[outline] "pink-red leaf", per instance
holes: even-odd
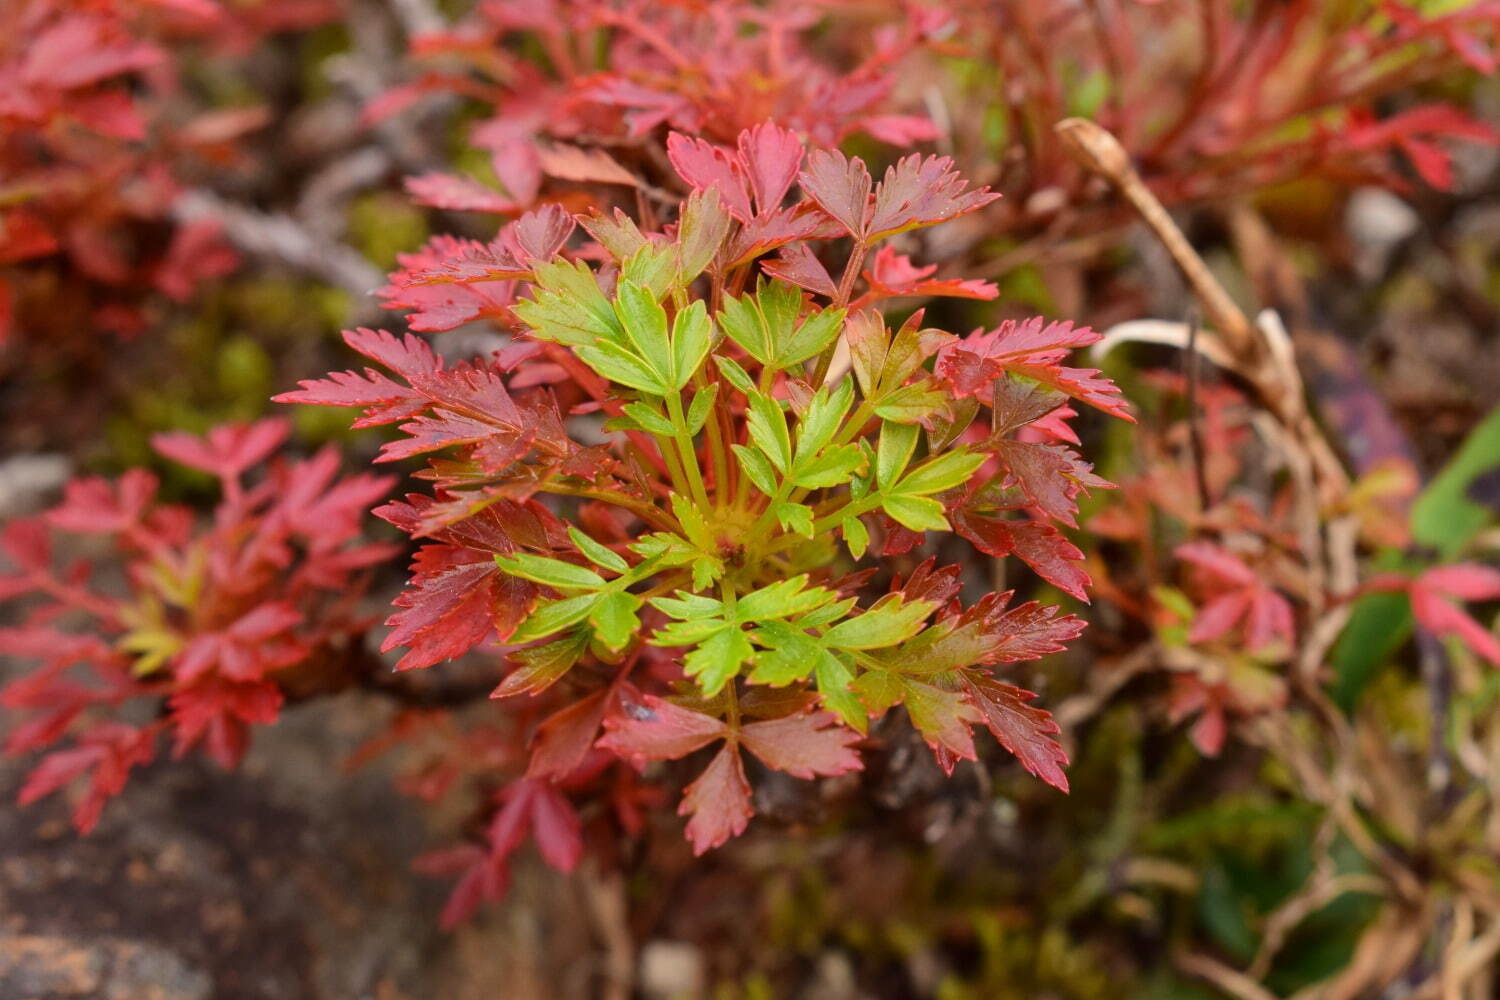
[[[698,778],[686,788],[677,813],[691,817],[686,827],[687,838],[692,843],[695,856],[717,847],[743,832],[754,813],[750,797],[750,789],[738,751],[733,745],[725,745]]]
[[[642,700],[625,702],[619,713],[604,718],[606,733],[596,744],[641,767],[648,761],[680,758],[729,734],[729,728],[724,722],[711,716],[684,708],[653,695],[645,695]]]
[[[1000,743],[1020,761],[1027,771],[1064,792],[1070,789],[1064,769],[1070,762],[1055,737],[1061,730],[1049,712],[1030,704],[1036,694],[1004,683],[979,670],[965,673],[966,688],[972,701],[982,714],[986,725]]]
[[[803,779],[810,779],[818,775],[835,776],[863,768],[858,756],[851,746],[861,738],[857,732],[835,724],[835,718],[830,712],[792,715],[773,720],[748,723],[742,726],[739,737],[743,746],[768,766]]]

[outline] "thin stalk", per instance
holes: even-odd
[[[680,391],[667,394],[667,403],[670,417],[675,432],[674,436],[682,466],[686,471],[688,482],[694,499],[705,512],[711,508],[699,465],[697,455],[682,407]]]

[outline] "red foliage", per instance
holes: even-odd
[[[162,435],[155,444],[163,455],[218,476],[223,493],[210,525],[197,526],[188,508],[158,502],[156,477],[134,469],[115,482],[89,477],[71,481],[61,504],[40,519],[12,521],[5,529],[0,546],[13,568],[0,577],[0,597],[29,600],[27,623],[2,631],[7,653],[40,661],[37,669],[0,690],[0,705],[31,715],[11,730],[5,748],[15,754],[47,749],[74,733],[74,744],[45,755],[20,792],[23,803],[42,797],[87,774],[90,788],[73,815],[80,831],[94,827],[106,799],[120,791],[130,768],[152,759],[159,736],[170,736],[177,757],[201,745],[222,767],[234,767],[245,753],[250,726],[275,722],[294,674],[316,673],[369,624],[357,609],[365,570],[390,558],[396,550],[358,538],[363,512],[390,489],[391,479],[366,475],[337,479],[337,456],[331,449],[297,462],[274,461],[258,482],[245,477],[283,443],[289,426],[282,420],[218,427],[202,438],[186,434]],[[123,596],[93,582],[95,568],[83,561],[55,568],[53,531],[105,536],[128,581]],[[158,720],[137,728],[113,718],[126,702],[147,700],[161,706]],[[82,617],[89,631],[66,631],[61,625]]]
[[[1500,639],[1463,610],[1461,603],[1500,600],[1500,570],[1476,564],[1459,563],[1427,569],[1410,578],[1394,574],[1382,574],[1367,582],[1366,586],[1370,591],[1405,592],[1409,597],[1413,614],[1419,626],[1438,637],[1451,637],[1460,641],[1475,654],[1500,668]]]
[[[238,261],[220,237],[218,224],[205,220],[172,228],[169,218],[182,165],[218,158],[235,138],[265,121],[260,109],[200,109],[190,118],[179,105],[179,62],[194,53],[239,54],[270,33],[307,28],[326,21],[339,10],[335,0],[265,0],[244,4],[221,4],[200,0],[163,4],[118,0],[15,0],[0,9],[0,330],[0,344],[21,330],[32,343],[41,343],[45,332],[79,326],[125,334],[138,333],[147,323],[143,310],[153,292],[184,302],[199,282],[227,274]]]

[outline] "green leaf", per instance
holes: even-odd
[[[736,444],[731,446],[739,462],[742,469],[751,481],[763,494],[770,496],[776,494],[776,473],[770,462],[759,450]]]
[[[784,501],[776,504],[774,510],[778,523],[784,528],[809,539],[813,536],[813,513],[811,508],[803,504]]]
[[[684,657],[684,671],[689,676],[696,677],[705,696],[713,697],[738,673],[740,668],[753,654],[751,643],[743,631],[737,626],[725,626]]]
[[[750,411],[748,418],[748,427],[750,436],[755,445],[767,456],[778,471],[785,473],[790,466],[792,455],[791,439],[784,412],[776,401],[767,396],[755,393],[749,396]]]
[[[820,587],[807,587],[808,575],[803,574],[768,585],[739,598],[736,607],[737,620],[744,622],[791,618],[819,608],[835,600],[837,596],[836,592]]]
[[[496,554],[495,563],[508,574],[559,589],[599,590],[606,586],[606,581],[592,570],[560,560],[528,553]]]
[[[889,342],[889,334],[881,313],[874,309],[857,312],[850,320],[846,338],[850,346],[851,365],[865,399],[874,398],[880,387],[879,382]]]
[[[656,532],[644,536],[629,545],[630,550],[641,556],[645,560],[651,560],[661,567],[669,567],[685,565],[699,556],[699,548],[677,535],[666,532]]]
[[[903,602],[899,596],[885,598],[860,616],[844,620],[823,634],[823,641],[830,647],[852,649],[873,649],[894,645],[916,634],[934,609],[930,603],[921,601]]]
[[[823,352],[839,334],[844,324],[846,311],[841,308],[822,310],[811,315],[778,347],[776,367],[784,369],[803,362]]]
[[[680,390],[690,381],[709,351],[711,335],[711,326],[704,303],[699,299],[677,314],[674,320],[672,331],[671,380],[674,388]]]
[[[855,607],[857,600],[853,597],[847,597],[800,615],[796,619],[798,627],[805,628],[823,628],[843,619]]]
[[[693,561],[692,565],[693,583],[694,588],[701,590],[706,588],[723,576],[725,568],[722,560],[715,556],[705,555]]]
[[[823,649],[817,661],[815,672],[816,685],[824,706],[838,716],[844,723],[862,734],[868,734],[869,719],[867,711],[857,695],[850,689],[854,677],[848,666],[834,654]]]
[[[1358,599],[1329,656],[1335,679],[1330,694],[1334,702],[1347,713],[1353,713],[1364,690],[1411,634],[1413,623],[1408,596],[1403,593],[1372,593]]]
[[[853,473],[864,463],[864,457],[857,445],[839,446],[808,462],[795,465],[790,477],[796,485],[810,489],[830,487],[848,482]]]
[[[937,389],[933,380],[925,378],[882,395],[873,407],[876,414],[886,420],[904,424],[918,424],[947,409],[951,398],[948,394]]]
[[[575,353],[598,374],[614,382],[657,396],[665,396],[671,389],[654,369],[624,347],[608,340],[576,347]]]
[[[778,280],[766,281],[763,277],[754,294],[726,300],[719,316],[719,325],[730,338],[764,366],[774,369],[785,369],[801,363],[823,351],[839,333],[844,321],[844,309],[829,309],[815,312],[799,325],[797,319],[803,307],[803,295],[797,287]]]
[[[691,499],[674,493],[669,500],[673,513],[689,539],[699,551],[708,551],[715,547],[713,535],[704,514]]]
[[[901,327],[892,341],[884,358],[879,383],[888,391],[900,386],[920,369],[926,359],[936,352],[941,345],[957,339],[950,334],[935,330],[919,328],[916,324],[917,314],[913,314]]]
[[[604,594],[591,610],[588,621],[594,626],[596,638],[612,651],[620,651],[635,637],[640,628],[640,621],[637,613],[643,602],[639,596],[623,591]]]
[[[726,297],[718,318],[719,325],[726,335],[760,363],[766,366],[774,355],[774,348],[762,317],[752,297],[746,296],[741,298]]]
[[[694,394],[686,417],[689,433],[695,435],[703,428],[711,412],[717,398],[719,383],[714,382]]]
[[[642,247],[622,263],[621,280],[646,289],[659,299],[670,291],[676,281],[679,264],[677,249],[670,245],[647,245]]]
[[[616,295],[615,310],[626,335],[640,359],[657,375],[660,382],[670,388],[676,388],[673,378],[673,356],[669,339],[666,313],[652,292],[631,281],[621,279]]]
[[[891,491],[909,462],[914,451],[920,430],[917,426],[891,423],[884,423],[881,428],[877,450],[876,467],[876,481],[882,491]]]
[[[1420,544],[1437,549],[1443,561],[1451,561],[1494,517],[1494,511],[1468,497],[1469,487],[1477,478],[1500,468],[1500,407],[1471,431],[1455,455],[1418,497],[1411,511],[1411,526],[1414,539]]]
[[[504,698],[524,694],[536,695],[550,687],[574,666],[588,647],[590,638],[587,630],[579,630],[553,642],[520,650],[509,654],[508,659],[519,666],[491,694],[491,698]]]
[[[715,355],[714,361],[728,382],[747,397],[755,391],[754,384],[751,378],[739,364],[730,358],[722,355]]]
[[[671,617],[683,621],[708,618],[723,618],[724,606],[721,601],[696,594],[690,594],[679,591],[676,598],[660,597],[653,598],[649,601],[654,607]]]
[[[882,715],[892,706],[901,700],[905,693],[900,677],[884,670],[871,670],[860,674],[852,683],[852,688],[870,714],[876,716]]]
[[[577,346],[601,340],[618,340],[623,334],[612,307],[600,289],[593,273],[583,261],[556,260],[536,266],[533,299],[517,302],[513,311],[530,327],[539,339]]]
[[[826,386],[818,388],[799,423],[795,456],[798,462],[807,461],[827,447],[839,430],[852,402],[854,393],[852,380],[845,376],[831,395]]]
[[[886,496],[882,502],[882,507],[886,513],[899,523],[913,531],[941,531],[948,530],[950,526],[945,516],[942,504],[930,498],[901,495]]]
[[[749,678],[752,683],[779,687],[806,678],[811,672],[824,652],[818,642],[801,628],[775,621],[765,623],[751,633],[752,638],[765,649],[756,653],[754,657],[755,664]]]
[[[726,622],[721,618],[711,617],[668,623],[653,633],[650,641],[653,646],[695,646],[709,639],[726,626]]]
[[[967,481],[984,462],[986,456],[963,449],[957,449],[927,461],[902,478],[894,491],[903,495],[923,496],[951,489]]]
[[[556,601],[540,604],[512,635],[510,641],[519,643],[545,637],[584,620],[601,595],[597,593],[587,593]]]
[[[598,542],[571,524],[568,528],[568,533],[575,546],[594,564],[623,574],[629,570],[629,564],[622,556]]]
[[[852,557],[857,560],[862,558],[868,548],[869,542],[869,535],[867,529],[858,516],[852,516],[844,519],[840,525],[846,544]]]
[[[634,401],[623,405],[623,412],[642,429],[650,433],[670,437],[674,435],[675,430],[670,421],[653,406],[639,401]]]

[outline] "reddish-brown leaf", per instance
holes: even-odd
[[[692,816],[686,827],[686,835],[693,846],[695,857],[717,847],[743,832],[754,813],[750,797],[750,789],[738,751],[733,745],[725,745],[697,779],[686,788],[678,810],[679,815]]]

